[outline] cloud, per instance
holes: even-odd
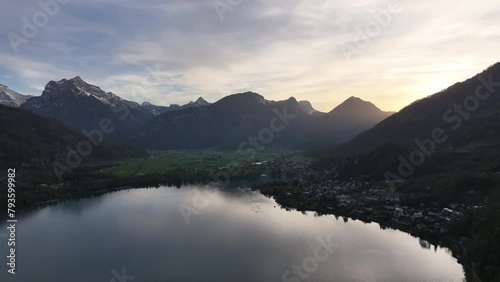
[[[497,61],[500,17],[500,4],[494,0],[473,3],[447,0],[432,3],[398,0],[402,8],[400,13],[392,14],[390,22],[356,54],[347,60],[341,50],[345,43],[356,43],[356,31],[365,29],[374,19],[373,13],[384,11],[391,2],[382,0],[349,1],[345,0],[321,1],[293,0],[245,0],[225,13],[222,22],[211,0],[155,0],[145,1],[121,0],[90,1],[70,0],[27,44],[21,45],[19,54],[14,54],[8,40],[0,41],[0,65],[29,86],[41,89],[48,81],[79,75],[104,89],[138,102],[147,101],[161,104],[184,103],[202,95],[212,102],[231,93],[249,90],[258,92],[273,100],[285,99],[290,96],[311,101],[316,108],[327,111],[354,94],[372,102],[387,110],[397,110],[416,99],[426,96],[474,74]],[[21,33],[22,17],[31,18],[41,8],[34,2],[21,2],[7,1],[0,14],[0,32],[5,35],[9,32]],[[159,83],[145,83],[151,75],[151,68]]]

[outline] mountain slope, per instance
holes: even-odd
[[[53,119],[41,117],[26,110],[0,105],[0,168],[12,167],[23,168],[30,170],[47,170],[52,168],[52,162],[64,160],[68,152],[68,146],[75,150],[79,142],[87,138],[73,131],[58,121]],[[132,157],[143,157],[148,155],[142,150],[128,146],[103,142],[102,144],[93,147],[92,153],[84,160],[113,160]]]
[[[498,125],[496,121],[500,113],[500,89],[498,85],[500,81],[500,63],[498,63],[470,79],[452,86],[438,93],[415,102],[378,124],[372,129],[362,133],[349,142],[338,147],[334,154],[341,155],[368,152],[388,142],[399,144],[412,145],[417,138],[432,138],[432,132],[437,128],[443,129],[450,136],[446,143],[451,146],[455,146],[475,140],[497,136],[500,132]],[[486,99],[478,99],[475,94],[478,87],[481,95],[486,95],[488,90],[496,90]],[[486,83],[489,79],[492,83]]]
[[[338,146],[331,152],[324,151],[320,152],[323,157],[318,163],[319,168],[337,166],[338,176],[350,178],[362,175],[376,179],[387,179],[389,171],[405,178],[442,174],[449,175],[462,175],[466,172],[472,174],[494,174],[500,171],[500,96],[496,94],[500,89],[500,62],[466,81],[454,85],[438,93],[413,103],[380,123],[373,128],[358,135],[349,142]]]
[[[299,131],[302,124],[309,118],[300,108],[296,100],[292,98],[286,101],[275,102],[266,100],[259,94],[248,92],[228,96],[211,105],[188,109],[168,112],[146,123],[143,129],[139,130],[131,140],[135,144],[150,149],[193,149],[217,147],[223,147],[236,149],[240,143],[248,139],[250,135],[256,136],[262,128],[268,128],[275,114],[272,110],[282,111],[286,108],[287,113],[297,116],[280,132],[275,134],[272,142],[274,147],[286,146],[293,143],[299,145],[301,136],[292,134]]]
[[[7,87],[6,85],[0,84],[0,104],[12,107],[18,107],[22,105],[27,99],[31,97],[27,95],[23,95],[12,90]]]
[[[144,127],[138,130],[130,140],[131,143],[148,149],[194,149],[218,147],[233,149],[237,149],[242,142],[250,143],[249,138],[258,137],[258,142],[267,144],[255,146],[258,148],[265,147],[295,149],[302,149],[317,143],[339,143],[348,140],[360,132],[380,121],[380,117],[356,117],[356,112],[348,116],[338,116],[334,114],[315,114],[304,108],[304,103],[299,102],[293,97],[284,101],[270,101],[258,94],[249,92],[232,95],[225,97],[213,104],[196,108],[167,112],[147,122]],[[272,137],[267,140],[266,136],[270,135],[271,122],[284,115],[289,114],[294,116],[283,129],[272,133]],[[356,122],[350,122],[348,118],[353,118]],[[282,123],[277,122],[278,128]]]
[[[385,112],[376,107],[373,103],[365,101],[359,98],[355,97],[351,97],[345,101],[328,113],[331,117],[340,120],[353,123],[360,124],[369,125],[373,125],[395,113],[392,112]]]
[[[139,126],[145,121],[154,116],[146,110],[140,107],[137,103],[125,100],[110,92],[105,92],[98,87],[87,83],[78,76],[69,80],[65,79],[57,82],[51,81],[47,84],[41,96],[29,98],[21,107],[30,110],[39,115],[58,119],[73,129],[79,132],[83,130],[91,130],[95,128],[99,128],[99,123],[104,119],[110,119],[115,127],[115,130],[108,135],[116,140],[128,135],[130,130]]]
[[[312,129],[311,134],[316,135],[323,143],[328,142],[331,144],[336,144],[346,142],[358,134],[366,130],[371,128],[378,123],[393,114],[392,112],[384,112],[371,103],[355,97],[351,97],[345,101],[328,113],[320,115],[317,119],[315,125]],[[337,142],[331,142],[335,140]]]

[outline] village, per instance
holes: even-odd
[[[398,229],[420,236],[429,237],[436,237],[441,234],[446,234],[451,223],[462,220],[468,211],[480,208],[482,206],[468,206],[458,203],[421,202],[417,200],[417,195],[392,192],[388,185],[383,181],[368,181],[361,178],[342,180],[335,180],[335,170],[314,171],[304,163],[279,163],[281,171],[289,171],[292,181],[259,185],[261,192],[275,198],[279,204],[286,208],[291,208],[303,211],[309,210],[315,211],[319,214],[333,214],[347,218],[369,222],[377,222],[383,227]],[[459,237],[456,241],[463,241]]]

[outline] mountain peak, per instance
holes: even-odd
[[[365,102],[365,101],[358,97],[352,96],[348,98],[345,102]]]
[[[152,114],[156,116],[158,116],[164,113],[170,112],[172,111],[185,109],[190,108],[200,107],[210,105],[210,103],[206,101],[203,97],[199,97],[195,102],[191,101],[188,103],[184,105],[172,104],[169,105],[171,106],[160,106],[147,102],[143,102],[141,106],[143,108]]]
[[[263,97],[263,96],[255,92],[249,91],[245,91],[247,92],[238,93],[233,95],[251,96],[254,96]]]
[[[298,102],[303,112],[305,112],[307,114],[312,115],[319,112],[315,109],[314,109],[312,105],[309,101],[305,100],[302,100]]]
[[[72,83],[70,84],[78,86],[82,87],[89,86],[91,85],[89,84],[83,80],[80,76],[76,76],[70,79],[63,79],[57,83]]]
[[[53,98],[60,97],[70,95],[93,97],[105,104],[112,105],[116,105],[116,103],[121,103],[122,99],[116,95],[110,92],[105,92],[99,87],[88,83],[83,80],[79,75],[75,77],[70,79],[63,79],[59,81],[51,81],[46,85],[45,89],[42,94],[42,97],[55,97]]]
[[[80,76],[75,76],[74,78],[70,79],[72,81],[85,82]]]
[[[247,92],[238,93],[227,96],[223,98],[236,97],[254,98],[259,99],[263,99],[265,98],[261,95],[257,93],[251,91],[247,91]]]
[[[481,72],[461,82],[455,83],[441,91],[412,103],[371,129],[362,133],[336,150],[335,154],[344,155],[369,152],[390,143],[402,146],[409,146],[416,139],[425,136],[434,130],[435,126],[443,122],[443,115],[451,106],[463,103],[469,99],[481,82],[478,78],[483,78],[482,82],[489,80],[493,82],[500,81],[500,61]],[[464,121],[459,134],[451,134],[447,135],[446,143],[467,147],[468,142],[478,142],[478,140],[495,140],[499,136],[497,114],[500,103],[500,97],[496,95],[491,95],[486,102],[482,101],[474,109],[474,118],[469,119],[465,123],[465,115],[459,118]],[[473,114],[470,110],[466,114]]]
[[[89,87],[99,88],[96,86],[91,85],[86,82],[79,76],[75,76],[74,78],[68,79],[64,78],[58,81],[54,81],[52,80],[46,85],[46,89],[48,86],[49,90],[50,88],[65,87],[75,86],[80,87],[84,87],[91,86]]]
[[[490,70],[500,68],[500,62],[498,62],[490,66],[487,70]]]
[[[331,113],[339,113],[344,112],[348,113],[354,111],[361,111],[359,112],[368,111],[381,111],[380,109],[376,107],[373,103],[367,101],[361,100],[363,99],[356,97],[352,96],[346,100],[339,105],[330,112]]]
[[[203,97],[200,96],[194,103],[200,106],[202,106],[210,104],[210,103],[206,101]]]
[[[336,107],[327,114],[333,116],[340,118],[355,120],[364,120],[368,121],[377,120],[381,120],[392,114],[381,110],[372,103],[367,101],[365,101],[360,98],[352,96]]]
[[[22,104],[25,103],[26,100],[32,96],[23,95],[12,90],[7,86],[2,84],[0,84],[0,104],[1,104],[12,107],[18,107]]]
[[[226,96],[219,100],[216,104],[236,103],[239,104],[261,104],[266,105],[268,102],[263,96],[257,93],[249,91],[246,92],[233,94]]]

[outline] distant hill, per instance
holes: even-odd
[[[344,121],[347,123],[352,123],[360,125],[368,126],[372,126],[390,116],[395,112],[385,112],[376,107],[373,103],[365,101],[359,98],[355,97],[351,97],[345,101],[331,111],[327,114],[333,118],[337,119],[339,121]]]
[[[19,169],[34,170],[44,170],[51,169],[52,162],[59,161],[64,158],[68,152],[68,146],[74,149],[79,142],[87,138],[75,132],[55,119],[41,117],[23,109],[9,107],[0,105],[0,168],[14,167]],[[103,160],[115,160],[134,157],[143,157],[148,155],[145,151],[126,145],[105,142],[93,148],[92,154],[84,159],[88,161]]]
[[[321,128],[334,128],[343,134],[342,136],[337,136],[341,142],[349,141],[351,138],[364,131],[371,128],[380,122],[393,114],[393,112],[384,112],[371,103],[356,97],[350,97],[331,111],[320,117],[318,122],[321,124]]]
[[[18,107],[24,103],[29,98],[33,96],[24,95],[16,92],[8,88],[6,85],[0,84],[0,104],[12,107]]]
[[[192,101],[184,105],[181,105],[173,104],[169,106],[161,106],[150,104],[152,103],[145,102],[141,104],[141,107],[145,109],[155,116],[157,116],[164,113],[172,111],[198,107],[205,106],[211,104],[201,97],[200,97],[194,102]]]

